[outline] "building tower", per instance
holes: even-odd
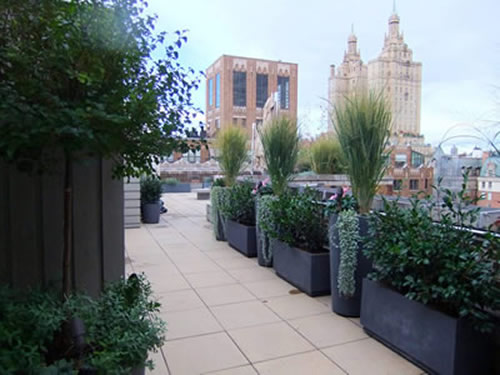
[[[399,29],[400,19],[394,10],[388,21],[389,30],[385,37],[383,48],[378,58],[368,63],[368,87],[376,93],[382,93],[390,104],[393,116],[392,134],[420,135],[422,63],[413,61],[413,52],[404,41],[404,37]]]
[[[354,32],[354,28],[352,28],[351,33],[348,38],[348,47],[344,54],[344,59],[337,69],[333,63],[330,67],[329,88],[329,107],[330,114],[335,105],[340,105],[345,97],[355,92],[364,92],[367,90],[368,74],[367,65],[361,60],[360,53],[357,47],[357,38]],[[333,130],[331,122],[328,129]]]

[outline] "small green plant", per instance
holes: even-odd
[[[255,196],[253,193],[253,183],[250,181],[246,181],[242,183],[237,183],[228,189],[227,195],[227,199],[224,200],[220,208],[225,218],[235,221],[248,226],[255,226]]]
[[[211,207],[211,221],[216,238],[224,239],[226,231],[226,219],[221,210],[221,209],[225,204],[228,194],[228,188],[217,186],[213,186],[210,193]]]
[[[365,253],[375,263],[375,270],[370,277],[397,290],[408,298],[422,303],[431,305],[453,316],[470,319],[478,330],[487,331],[493,328],[491,317],[487,311],[500,310],[500,290],[498,283],[500,276],[500,239],[488,231],[482,238],[466,227],[477,220],[478,208],[470,210],[470,204],[478,200],[467,196],[467,176],[465,174],[461,192],[454,193],[439,186],[435,187],[442,195],[442,200],[436,202],[430,198],[414,200],[410,209],[400,208],[397,202],[388,202],[384,200],[384,213],[376,212],[371,219],[369,236],[366,240]],[[439,222],[434,222],[432,217],[438,208]]]
[[[218,158],[220,167],[224,173],[226,186],[232,186],[235,182],[237,177],[242,170],[245,164],[248,159],[246,143],[247,143],[247,136],[241,128],[229,127],[217,133],[216,146],[221,156]]]
[[[296,193],[288,192],[272,200],[269,200],[270,215],[261,218],[260,224],[265,231],[270,237],[278,239],[292,246],[314,253],[323,252],[327,241],[327,217],[325,214],[323,206],[316,201],[316,192],[310,188],[306,188],[303,193]]]
[[[383,96],[371,93],[367,95],[359,94],[350,97],[346,97],[343,105],[335,108],[331,121],[332,120],[341,148],[346,167],[346,171],[349,176],[353,194],[357,200],[360,214],[365,214],[370,211],[372,202],[380,181],[384,174],[388,155],[385,151],[390,133],[391,117],[391,111]]]
[[[155,176],[147,176],[140,179],[141,199],[141,204],[156,203],[160,200],[162,192],[162,181]]]
[[[325,174],[344,173],[340,143],[336,138],[329,136],[326,137],[321,137],[313,142],[310,148],[311,165],[314,172],[318,174]]]
[[[180,181],[176,178],[166,178],[163,182],[164,184],[170,186],[174,186],[178,184],[179,182]]]
[[[291,119],[287,117],[277,117],[268,124],[259,130],[264,153],[264,157],[268,173],[271,179],[273,190],[275,194],[279,196],[285,192],[288,186],[288,182],[294,171],[297,160],[299,148],[299,138],[296,120]]]
[[[225,181],[223,178],[217,178],[213,183],[212,187],[224,187],[226,186]]]
[[[337,282],[339,294],[348,297],[350,297],[354,295],[356,291],[355,272],[357,268],[358,256],[358,244],[360,240],[359,231],[359,220],[358,216],[354,210],[348,209],[340,212],[336,223],[339,237],[340,259]]]

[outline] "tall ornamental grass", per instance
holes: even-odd
[[[310,148],[310,154],[312,170],[317,174],[327,174],[342,173],[343,167],[341,149],[340,143],[336,138],[329,136],[325,137],[321,137],[314,141]]]
[[[299,148],[299,138],[297,126],[297,121],[284,116],[275,118],[268,124],[259,131],[264,152],[264,157],[268,173],[271,179],[274,194],[279,196],[287,189],[287,185],[296,165]]]
[[[225,176],[226,187],[232,186],[236,180],[237,177],[242,170],[248,158],[246,145],[247,141],[247,135],[242,129],[234,127],[228,127],[218,133],[216,140],[216,146],[220,153],[219,160],[219,164]]]
[[[389,138],[392,115],[389,105],[382,96],[372,92],[366,95],[358,94],[346,98],[343,104],[335,108],[332,118],[334,128],[341,146],[342,154],[346,164],[347,173],[350,179],[353,194],[358,202],[360,214],[368,213],[371,207],[374,195],[386,169],[386,159],[389,155],[385,150]]]

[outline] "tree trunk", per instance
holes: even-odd
[[[72,237],[73,231],[72,208],[72,161],[70,153],[65,153],[64,178],[64,238],[63,261],[63,297],[68,297],[71,291],[71,285],[72,269],[71,265],[72,259]]]

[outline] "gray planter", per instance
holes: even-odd
[[[131,375],[145,375],[145,366],[138,366],[132,370]]]
[[[361,308],[362,282],[363,278],[372,270],[372,262],[363,255],[361,243],[359,246],[357,267],[355,273],[355,294],[351,297],[345,297],[339,293],[337,284],[340,260],[339,243],[339,235],[336,226],[338,215],[336,214],[331,216],[329,224],[330,256],[331,278],[332,311],[339,315],[350,317],[359,317]],[[359,216],[359,221],[360,237],[362,238],[367,235],[368,229],[368,221],[366,217]]]
[[[256,237],[255,226],[247,226],[232,220],[227,220],[226,225],[226,233],[228,244],[232,247],[237,250],[244,255],[248,257],[253,257],[257,256]]]
[[[271,247],[272,242],[268,235],[263,231],[261,230],[259,225],[256,225],[256,242],[258,262],[259,265],[265,267],[273,267],[273,257]]]
[[[191,185],[188,183],[178,183],[174,185],[163,184],[162,187],[162,192],[165,193],[180,193],[191,192]]]
[[[477,332],[463,319],[457,319],[418,302],[410,300],[397,292],[387,288],[376,282],[364,279],[361,316],[361,323],[368,334],[385,344],[431,374],[454,375],[493,374],[492,347],[491,337]]]
[[[292,247],[285,243],[275,239],[272,240],[274,270],[279,276],[310,296],[318,296],[330,293],[330,273],[329,252],[317,253],[312,253],[296,248]]]
[[[217,241],[227,241],[226,230],[226,220],[219,210],[217,210],[216,215],[217,215],[217,219],[215,223],[212,223],[212,225],[216,225],[216,231],[215,236]]]
[[[148,223],[155,224],[159,222],[160,216],[160,204],[159,202],[157,203],[146,203],[142,205],[142,219],[143,223]]]

